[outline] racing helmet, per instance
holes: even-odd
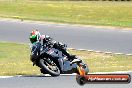
[[[33,30],[30,34],[30,41],[32,44],[38,41],[39,41],[40,37],[40,34],[38,30]]]

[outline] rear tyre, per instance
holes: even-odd
[[[52,59],[48,58],[43,58],[45,59],[40,59],[39,62],[39,66],[41,67],[41,71],[42,73],[45,72],[51,75],[52,76],[59,76],[60,74],[60,70],[56,64]]]

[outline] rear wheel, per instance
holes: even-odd
[[[51,75],[52,76],[59,76],[60,74],[60,70],[54,61],[50,58],[44,58],[39,60],[39,64],[41,68],[41,70],[42,70]]]

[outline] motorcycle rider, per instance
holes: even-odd
[[[46,43],[52,44],[54,48],[58,49],[58,50],[62,51],[63,54],[67,56],[69,61],[74,62],[81,61],[77,59],[75,55],[70,55],[67,51],[63,46],[64,46],[66,45],[59,42],[54,41],[52,38],[47,35],[41,35],[39,31],[37,30],[33,30],[30,34],[30,41],[32,44],[36,44],[37,46],[35,50],[33,52],[31,56],[31,60],[34,61],[32,60],[38,59],[36,58],[40,55],[40,51],[41,47],[42,46]]]

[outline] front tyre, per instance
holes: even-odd
[[[60,74],[60,70],[56,64],[52,59],[48,58],[42,58],[44,59],[40,59],[39,62],[39,66],[40,66],[43,71],[44,69],[44,71],[52,76],[59,76]]]

